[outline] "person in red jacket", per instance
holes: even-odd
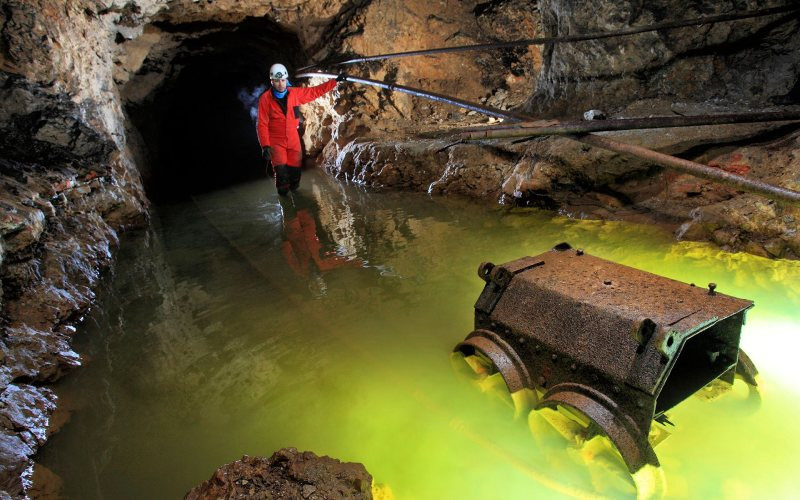
[[[294,192],[300,185],[302,153],[298,131],[300,116],[299,106],[314,100],[335,88],[338,81],[344,80],[345,76],[341,75],[334,80],[330,80],[320,85],[306,88],[300,87],[290,87],[288,80],[288,71],[283,64],[273,64],[270,68],[270,77],[271,87],[259,97],[257,121],[257,133],[263,157],[273,165],[276,187],[280,195],[286,195],[290,189]]]

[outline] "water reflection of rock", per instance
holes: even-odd
[[[222,296],[231,291],[229,286],[177,269],[173,264],[169,242],[159,241],[152,250],[147,271],[151,275],[143,279],[155,285],[149,292],[161,302],[151,311],[143,311],[150,315],[142,326],[144,330],[141,352],[134,350],[139,360],[139,365],[130,381],[131,388],[149,398],[154,395],[181,417],[187,417],[207,406],[224,406],[235,395],[246,401],[257,401],[274,388],[281,373],[280,352],[291,347],[278,341],[270,332],[260,332],[242,316],[256,307],[243,303],[240,311],[228,311]],[[135,324],[143,319],[130,317],[130,323]],[[136,314],[134,310],[121,313],[126,316]],[[247,301],[247,297],[237,293],[239,300]]]
[[[405,193],[401,195],[386,192],[379,197],[373,196],[362,189],[344,187],[326,177],[319,176],[311,186],[311,191],[319,207],[319,220],[321,228],[337,245],[343,255],[357,255],[368,262],[369,267],[377,268],[384,275],[406,276],[418,273],[414,270],[450,260],[454,256],[449,250],[451,246],[442,242],[457,243],[464,230],[458,222],[462,200],[440,200],[436,203],[423,194]],[[420,201],[409,203],[409,198],[415,197]]]
[[[214,211],[202,201],[188,212],[162,215],[166,227],[179,226],[182,230],[163,235],[156,229],[126,248],[114,277],[113,290],[102,299],[107,315],[95,318],[98,329],[111,332],[106,352],[92,356],[108,371],[123,370],[129,372],[121,387],[110,389],[123,393],[131,402],[154,399],[175,417],[194,419],[203,411],[216,412],[231,403],[258,406],[268,399],[279,384],[303,388],[326,364],[308,333],[323,328],[337,328],[333,323],[322,327],[316,323],[343,301],[359,301],[367,307],[396,286],[406,286],[409,295],[415,294],[415,285],[401,280],[380,280],[379,275],[416,275],[418,267],[433,268],[452,258],[442,241],[458,242],[460,229],[449,221],[439,220],[442,212],[411,213],[394,205],[392,198],[362,200],[358,190],[328,189],[327,179],[311,174],[308,188],[290,204],[283,203],[283,219],[257,216],[258,207],[245,206],[243,218],[252,233],[274,235],[277,231],[252,226],[258,224],[286,226],[282,253],[257,250],[277,247],[274,241],[239,242],[236,232],[236,223],[224,212],[226,224],[214,220]],[[309,281],[332,280],[337,292],[323,303],[306,300]],[[272,312],[288,308],[299,310],[293,320]],[[197,241],[210,241],[208,250],[193,249]],[[299,267],[285,260],[289,247],[294,256]],[[219,205],[230,205],[230,199],[214,200]]]
[[[329,279],[329,272],[348,269],[355,273],[372,250],[393,239],[391,246],[405,246],[411,233],[406,233],[404,215],[383,208],[372,226],[402,228],[393,232],[380,231],[374,241],[368,241],[364,215],[355,213],[347,200],[314,184],[311,191],[282,204],[283,219],[257,217],[255,213],[243,215],[253,233],[272,235],[276,232],[251,226],[255,223],[284,226],[283,251],[277,255],[256,249],[274,247],[274,241],[238,242],[236,234],[224,234],[219,231],[236,230],[236,223],[216,224],[212,210],[201,201],[198,206],[204,217],[197,213],[172,215],[169,224],[186,225],[178,234],[161,235],[159,231],[152,232],[121,259],[112,297],[105,299],[117,304],[103,328],[114,332],[112,343],[130,342],[131,331],[142,331],[133,348],[109,348],[107,370],[130,370],[121,390],[133,400],[155,398],[175,415],[192,420],[202,411],[219,412],[228,404],[259,406],[268,399],[278,385],[302,388],[327,364],[308,337],[320,328],[315,322],[326,315],[325,303],[307,302],[307,282]],[[215,241],[213,250],[184,253],[195,241]],[[273,312],[293,307],[299,310],[293,319]],[[294,286],[300,277],[303,286]],[[294,260],[285,260],[289,253]]]
[[[159,302],[145,322],[146,330],[138,360],[137,376],[128,382],[136,392],[147,392],[169,400],[171,410],[189,416],[202,407],[223,407],[229,403],[259,405],[269,398],[278,384],[303,389],[327,364],[310,336],[322,329],[334,329],[352,313],[342,312],[340,317],[327,320],[330,309],[343,301],[359,300],[368,307],[402,280],[380,280],[373,268],[385,270],[399,262],[412,275],[411,266],[434,266],[452,256],[434,251],[439,240],[458,241],[458,229],[446,221],[436,222],[433,215],[421,218],[395,207],[391,200],[368,203],[348,198],[360,192],[327,187],[324,179],[311,174],[310,187],[282,204],[283,220],[244,215],[249,224],[283,224],[285,239],[280,257],[257,251],[259,241],[243,247],[231,235],[221,249],[179,272],[180,264],[171,260],[174,249],[185,245],[173,235],[164,239],[154,238],[150,248],[152,255],[142,255],[140,268],[151,276],[139,278],[143,282],[154,281],[155,288],[147,292]],[[307,284],[318,278],[333,282],[337,293],[325,297],[325,302],[307,301]],[[195,269],[209,269],[204,259],[218,261],[229,267],[229,280]],[[288,308],[298,310],[293,320],[271,312]],[[422,239],[421,249],[407,250],[413,240]],[[208,230],[216,224],[208,219],[200,223]],[[286,254],[291,251],[296,262],[286,261]],[[255,227],[252,232],[275,233]],[[203,212],[210,215],[213,211],[204,204]],[[408,283],[409,294],[414,293],[414,284]],[[238,303],[237,310],[230,310],[230,303]],[[342,288],[349,288],[348,292],[338,295]],[[263,241],[263,248],[275,243]],[[236,227],[232,222],[224,230]],[[218,200],[227,205],[231,200]]]

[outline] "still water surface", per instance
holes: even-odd
[[[730,392],[710,402],[693,397],[668,413],[677,428],[656,450],[666,476],[668,498],[789,498],[799,494],[795,474],[800,468],[800,429],[794,422],[800,411],[799,323],[800,263],[725,253],[701,244],[677,243],[660,229],[623,223],[569,219],[534,210],[490,207],[408,193],[374,193],[341,185],[317,173],[307,171],[298,197],[282,206],[267,179],[196,197],[192,202],[156,207],[154,230],[125,237],[115,269],[107,277],[98,306],[75,339],[86,365],[57,386],[63,405],[72,410],[71,419],[40,452],[39,461],[62,477],[68,498],[179,498],[223,464],[247,455],[267,455],[287,445],[361,463],[399,499],[636,497],[625,471],[609,462],[584,465],[580,453],[558,441],[535,440],[524,418],[516,419],[504,401],[454,373],[449,351],[472,330],[474,304],[484,284],[475,272],[481,260],[499,263],[543,252],[563,240],[598,256],[686,282],[716,282],[720,292],[756,301],[743,331],[742,346],[760,369],[760,400],[739,380]]]

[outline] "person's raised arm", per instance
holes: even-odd
[[[305,104],[314,100],[335,88],[338,80],[332,79],[319,85],[312,87],[295,87],[295,91],[298,95],[298,104]]]

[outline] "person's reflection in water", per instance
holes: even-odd
[[[307,278],[313,273],[318,276],[317,271],[322,272],[341,267],[361,267],[362,263],[361,259],[348,259],[337,255],[333,252],[323,252],[321,242],[317,234],[317,227],[315,216],[318,208],[314,200],[306,195],[296,192],[289,197],[281,197],[280,201],[283,213],[283,226],[285,239],[281,249],[288,265],[297,275]]]

